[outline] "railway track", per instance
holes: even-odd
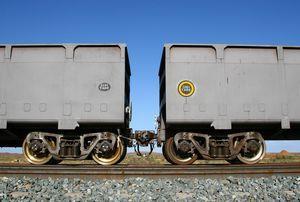
[[[22,165],[4,164],[0,164],[0,176],[25,176],[46,178],[49,177],[85,178],[94,179],[120,179],[130,177],[148,177],[152,178],[177,177],[199,177],[220,178],[230,176],[255,177],[259,176],[282,175],[300,175],[300,163],[284,163],[280,164],[267,164],[245,165],[232,165],[228,164],[224,165],[198,165],[186,166],[164,165],[122,165],[110,166],[88,165],[61,165],[49,166],[45,165],[41,166],[33,166],[26,164]]]

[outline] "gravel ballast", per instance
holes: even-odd
[[[247,178],[228,177],[223,179],[178,178],[172,179],[129,178],[121,180],[93,180],[93,181],[78,179],[54,179],[50,178],[46,179],[23,177],[18,178],[14,177],[0,177],[0,200],[3,201],[64,201],[156,201],[249,201],[300,201],[300,176],[271,176],[269,177]]]

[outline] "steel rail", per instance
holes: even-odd
[[[165,165],[122,165],[110,166],[88,165],[55,165],[51,166],[45,165],[41,166],[23,165],[1,164],[0,167],[0,176],[23,176],[40,177],[44,178],[46,177],[89,178],[94,179],[113,178],[140,177],[160,178],[167,177],[216,177],[239,176],[249,177],[277,175],[300,175],[300,163],[283,163],[281,164],[267,164],[245,165],[191,165],[187,166]]]

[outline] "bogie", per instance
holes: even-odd
[[[257,163],[263,159],[265,155],[266,151],[266,145],[264,140],[259,133],[251,132],[232,134],[226,136],[221,138],[216,137],[209,135],[197,133],[187,132],[181,132],[183,133],[178,133],[173,137],[168,138],[164,144],[163,150],[163,154],[167,161],[173,164],[191,164],[195,162],[195,160],[202,158],[208,160],[226,160],[231,163],[236,163],[253,164]]]
[[[99,164],[104,165],[110,165],[119,163],[125,158],[127,150],[127,146],[120,136],[115,134],[111,132],[105,132],[86,134],[82,135],[77,138],[74,136],[67,136],[56,134],[33,132],[35,133],[29,133],[23,143],[23,152],[26,160],[32,164],[38,165],[45,164],[56,164],[60,163],[63,159],[85,159],[90,156]]]

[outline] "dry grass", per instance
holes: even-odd
[[[26,161],[23,156],[22,154],[10,153],[0,153],[0,163],[26,163]]]
[[[283,150],[279,153],[270,153],[266,154],[266,155],[262,162],[267,163],[275,163],[292,162],[300,162],[300,153],[290,153],[285,150]]]
[[[164,158],[162,154],[158,153],[153,153],[149,156],[145,157],[138,156],[134,153],[128,153],[126,157],[122,163],[123,164],[166,164],[168,163]]]

